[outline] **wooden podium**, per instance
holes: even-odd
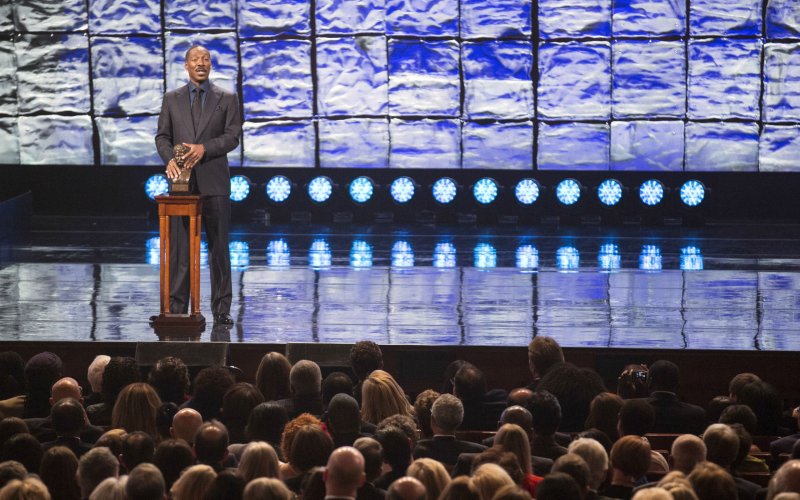
[[[198,195],[164,195],[155,197],[158,204],[160,237],[160,314],[152,320],[152,326],[161,341],[173,338],[191,338],[198,339],[205,328],[205,318],[200,312],[200,253],[202,210],[202,198]],[[184,216],[190,219],[189,231],[190,277],[190,314],[170,314],[170,220],[171,216]]]

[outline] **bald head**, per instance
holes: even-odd
[[[531,399],[533,395],[533,391],[527,388],[523,387],[521,388],[516,388],[511,390],[508,397],[508,403],[511,405],[524,405]]]
[[[416,478],[405,476],[394,481],[391,485],[387,493],[387,500],[424,500],[426,496],[426,490],[423,484]]]
[[[507,407],[502,413],[498,424],[498,428],[505,424],[515,424],[519,426],[530,435],[532,431],[532,414],[525,408],[518,405]]]
[[[51,393],[50,404],[52,405],[61,400],[67,398],[71,398],[81,402],[83,401],[82,390],[80,386],[76,380],[70,377],[65,377],[56,381],[51,388]]]
[[[800,460],[795,459],[788,461],[780,467],[773,477],[769,484],[767,498],[771,499],[781,493],[789,492],[800,493]]]
[[[325,482],[326,496],[355,497],[357,490],[365,483],[364,459],[361,453],[354,447],[345,446],[338,448],[332,452],[328,460],[326,469],[323,477]]]
[[[172,425],[170,429],[171,436],[176,439],[182,439],[192,446],[194,439],[197,431],[203,423],[202,415],[195,410],[190,408],[185,408],[178,411],[173,418]]]
[[[670,453],[670,457],[673,463],[673,469],[680,471],[687,475],[694,469],[695,465],[706,460],[707,451],[705,443],[697,436],[690,434],[685,434],[676,438],[672,445]]]

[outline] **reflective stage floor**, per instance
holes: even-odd
[[[800,349],[800,225],[721,225],[698,228],[503,227],[365,226],[340,225],[280,227],[251,224],[236,226],[231,236],[234,297],[231,312],[237,323],[230,331],[206,329],[201,339],[251,343],[347,343],[366,338],[385,344],[500,346],[525,346],[534,335],[554,336],[562,345],[576,347],[791,351]],[[154,221],[128,219],[36,218],[31,232],[6,252],[12,258],[0,271],[0,341],[155,341],[148,317],[158,312],[158,234]],[[202,254],[201,307],[207,312],[209,302],[207,256]]]

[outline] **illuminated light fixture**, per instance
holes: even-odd
[[[361,204],[365,203],[371,199],[375,190],[374,182],[369,178],[365,176],[359,176],[350,183],[348,191],[352,200],[357,203]]]
[[[579,269],[580,259],[580,253],[575,247],[569,246],[557,248],[556,257],[556,267],[562,271],[575,271]]]
[[[206,266],[207,266],[208,262],[208,245],[206,241],[205,240],[201,240],[200,249],[200,263],[201,267]]]
[[[357,269],[371,268],[373,264],[373,249],[371,245],[365,241],[361,240],[355,240],[352,244],[350,252],[350,266]]]
[[[456,260],[457,252],[456,248],[452,243],[446,242],[440,242],[435,245],[433,256],[433,266],[439,268],[454,268],[456,265]]]
[[[325,239],[315,239],[311,245],[308,255],[309,266],[316,270],[328,268],[332,265],[332,256],[329,244]]]
[[[663,200],[664,194],[664,186],[659,180],[651,179],[644,182],[640,187],[639,192],[639,196],[642,203],[648,206],[656,206]]]
[[[160,265],[160,237],[152,237],[147,240],[146,245],[146,258],[147,264],[156,266]]]
[[[390,184],[390,194],[395,203],[404,204],[410,201],[415,194],[416,186],[413,180],[408,177],[404,176],[396,179]]]
[[[155,196],[166,195],[169,191],[169,183],[166,176],[163,174],[155,174],[147,179],[144,186],[145,192],[149,199],[155,201]]]
[[[392,267],[401,268],[409,268],[414,266],[414,254],[411,244],[404,240],[394,242],[391,252],[391,263]]]
[[[457,194],[457,184],[452,178],[444,177],[435,182],[432,187],[432,192],[435,202],[445,205],[451,203],[455,198]]]
[[[275,175],[266,184],[265,192],[268,200],[274,203],[282,203],[288,199],[292,190],[292,183],[288,178],[282,175]]]
[[[329,177],[323,176],[318,176],[310,181],[307,188],[308,195],[311,200],[316,203],[323,203],[329,200],[333,191],[333,184]]]
[[[493,202],[498,197],[499,189],[497,182],[490,178],[482,178],[473,185],[473,196],[477,202],[483,205],[487,205]]]
[[[581,196],[582,189],[580,183],[576,180],[570,178],[560,181],[556,188],[556,196],[559,202],[566,206],[571,206],[578,202]]]
[[[598,265],[601,270],[608,271],[619,270],[621,267],[621,255],[618,246],[612,243],[602,244],[598,256]]]
[[[639,258],[639,269],[647,271],[661,271],[663,266],[663,261],[660,247],[656,245],[643,245]]]
[[[267,245],[266,257],[268,267],[275,268],[286,268],[290,267],[291,258],[289,244],[283,239],[271,240]]]
[[[497,267],[497,252],[494,246],[488,243],[478,243],[474,249],[474,267],[484,269]]]
[[[623,192],[622,185],[620,182],[615,179],[606,179],[597,187],[597,195],[599,200],[604,206],[611,207],[616,205],[621,201]]]
[[[535,246],[527,244],[525,245],[520,245],[516,250],[516,266],[518,269],[530,271],[538,269],[539,265],[539,252]]]
[[[698,271],[704,269],[703,257],[700,249],[695,246],[688,246],[681,249],[680,262],[680,269],[684,271]]]
[[[683,204],[688,207],[695,207],[699,205],[703,202],[705,195],[705,186],[700,181],[694,180],[688,180],[680,187],[680,198]]]
[[[237,203],[243,202],[250,195],[250,180],[246,177],[241,175],[237,175],[230,178],[230,200]]]
[[[516,201],[523,205],[530,205],[536,202],[539,197],[541,189],[539,184],[535,179],[529,178],[520,180],[516,185],[515,192]]]
[[[247,242],[239,241],[231,241],[229,244],[229,250],[231,265],[234,270],[243,271],[249,267],[250,253],[249,245]]]

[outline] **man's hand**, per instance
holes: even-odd
[[[195,144],[183,143],[183,145],[189,148],[189,151],[183,156],[186,168],[192,169],[203,157],[205,153],[205,148],[203,144]]]
[[[180,170],[177,165],[173,157],[169,162],[166,167],[166,174],[169,179],[173,181],[177,179],[180,173]]]

